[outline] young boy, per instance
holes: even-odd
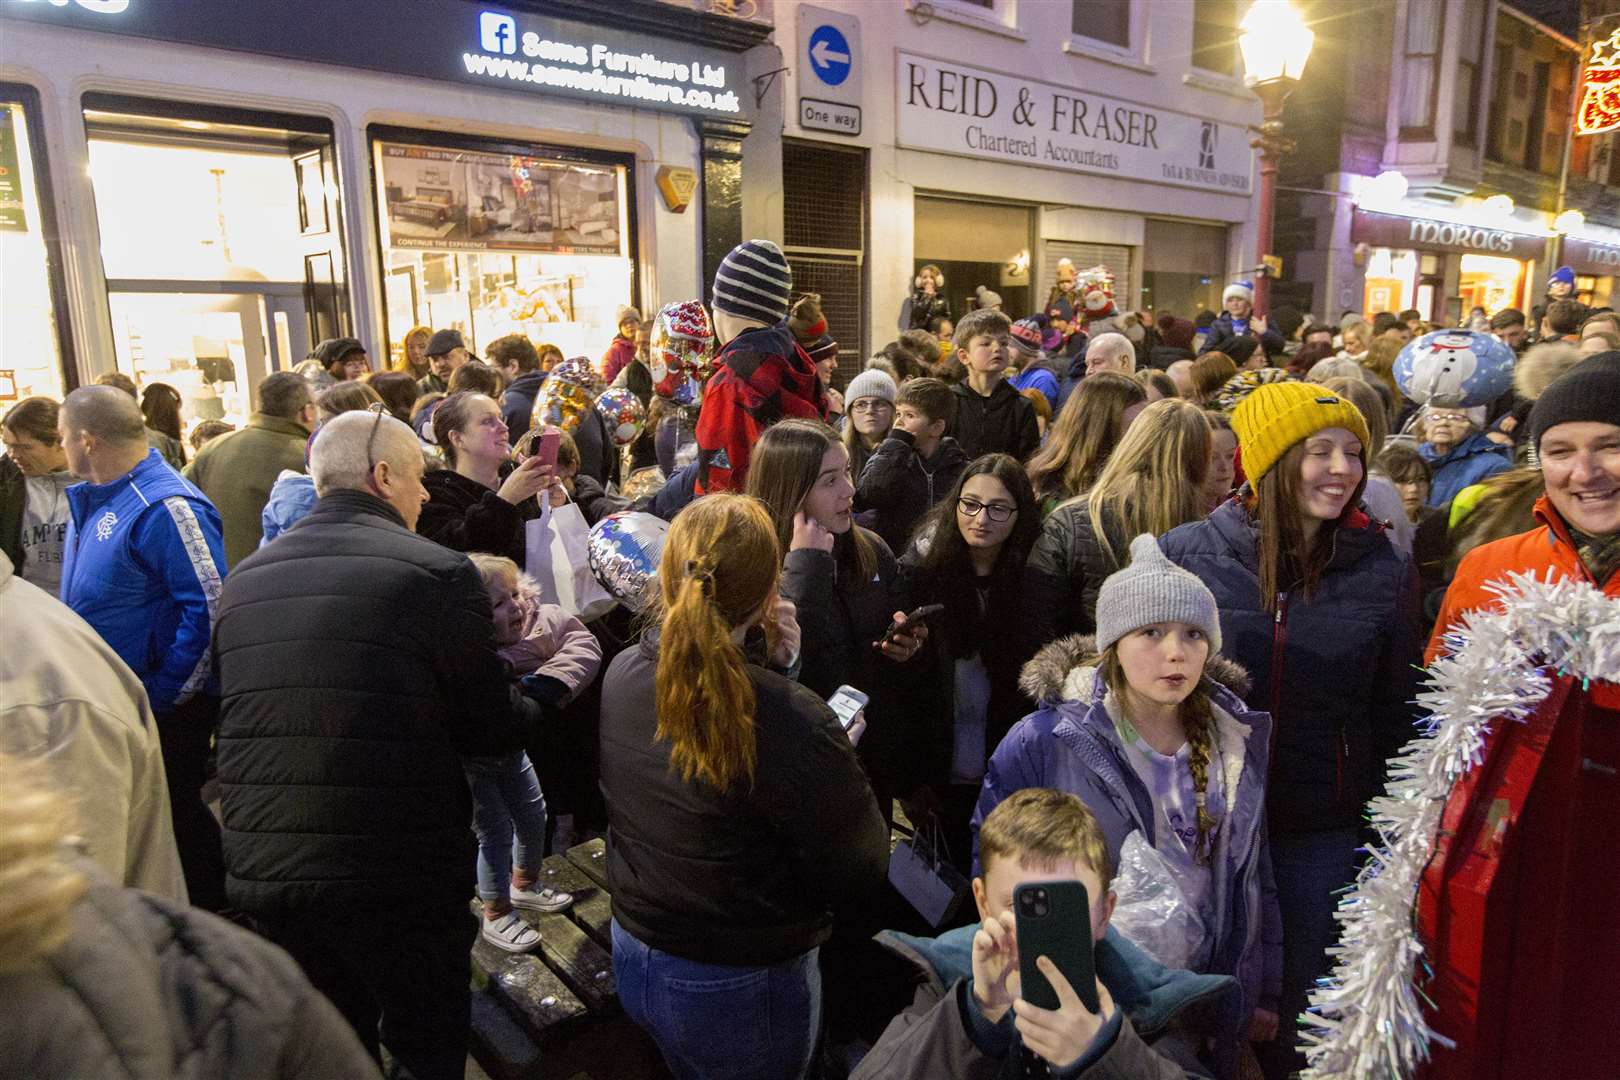
[[[1115,903],[1106,841],[1095,818],[1078,797],[1050,789],[1029,788],[1014,793],[987,816],[978,833],[983,874],[971,885],[981,922],[928,940],[886,931],[878,940],[924,966],[930,977],[918,988],[913,1005],[892,1022],[852,1076],[852,1080],[887,1078],[956,1078],[1027,1075],[1026,1065],[1039,1058],[1056,1078],[1127,1077],[1157,1080],[1208,1075],[1207,1067],[1188,1054],[1200,1034],[1190,1029],[1215,1012],[1212,999],[1234,997],[1237,983],[1230,976],[1202,976],[1162,967],[1107,926]],[[1039,966],[1062,1002],[1056,1012],[1037,1007],[1019,998],[1019,964],[1013,894],[1020,883],[1078,879],[1090,899],[1089,925],[1077,922],[1072,931],[1093,941],[1100,1013],[1090,1013],[1062,974],[1045,957]],[[1152,1044],[1132,1026],[1151,1015],[1155,1028]]]
[[[1018,391],[1034,390],[1042,395],[1050,408],[1059,399],[1058,381],[1043,356],[1044,330],[1040,320],[1032,317],[1020,320],[1011,326],[1011,341],[1013,348],[1009,358],[1013,373],[1007,376],[1008,383]]]
[[[769,426],[784,418],[826,419],[827,397],[814,364],[786,324],[793,274],[781,249],[767,240],[749,240],[733,248],[716,271],[712,290],[713,324],[720,347],[714,371],[705,388],[696,430],[699,466],[697,493],[744,490],[751,448]]]
[[[954,338],[958,354],[967,368],[967,379],[953,388],[958,400],[958,418],[952,432],[970,461],[987,453],[1006,453],[1023,462],[1038,447],[1040,438],[1033,408],[1004,378],[1011,346],[1011,321],[999,311],[981,309],[965,314],[956,327]]]
[[[873,511],[870,527],[881,536],[893,552],[903,552],[913,529],[927,511],[952,490],[968,460],[955,439],[945,435],[957,415],[957,399],[951,388],[939,379],[925,377],[909,380],[899,391],[893,428],[870,457],[857,481],[855,504],[856,512]]]

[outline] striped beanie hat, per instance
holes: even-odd
[[[807,354],[814,363],[821,363],[827,360],[836,358],[839,351],[839,346],[835,339],[828,333],[822,333],[819,337],[803,346]]]
[[[713,284],[712,307],[735,316],[772,325],[782,322],[788,315],[793,273],[779,247],[768,240],[753,239],[738,245],[727,255],[716,272]]]

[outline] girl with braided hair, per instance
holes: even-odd
[[[1213,594],[1197,577],[1169,562],[1149,532],[1130,543],[1128,564],[1105,579],[1097,599],[1095,637],[1067,636],[1045,647],[1024,669],[1020,684],[1041,707],[1012,728],[991,757],[974,820],[974,831],[996,805],[1022,787],[1052,787],[1079,796],[1102,825],[1111,858],[1119,865],[1128,838],[1135,832],[1156,857],[1124,861],[1141,866],[1135,890],[1121,890],[1122,911],[1136,897],[1173,883],[1202,928],[1172,954],[1159,942],[1138,942],[1168,965],[1236,977],[1243,995],[1219,1045],[1200,1048],[1214,1075],[1231,1075],[1245,1040],[1274,1038],[1281,981],[1282,933],[1270,862],[1265,807],[1271,721],[1243,703],[1249,680],[1242,667],[1220,656],[1221,625]],[[1129,937],[1131,920],[1115,923]]]

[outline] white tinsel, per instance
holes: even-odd
[[[1538,581],[1534,574],[1515,573],[1488,587],[1505,605],[1504,611],[1471,613],[1447,639],[1450,655],[1435,662],[1419,702],[1427,712],[1423,733],[1391,760],[1385,792],[1369,802],[1369,819],[1379,841],[1335,916],[1342,926],[1339,943],[1328,950],[1335,963],[1331,975],[1310,995],[1311,1009],[1302,1016],[1308,1063],[1302,1079],[1410,1077],[1428,1057],[1430,1041],[1451,1045],[1442,1032],[1429,1027],[1416,974],[1424,950],[1414,925],[1418,884],[1431,856],[1443,809],[1456,782],[1478,765],[1492,724],[1499,720],[1523,721],[1546,698],[1555,676],[1571,675],[1580,680],[1620,682],[1620,599],[1608,598],[1588,583],[1567,579]]]

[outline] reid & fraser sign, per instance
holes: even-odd
[[[1243,126],[1088,91],[901,51],[896,53],[897,143],[904,147],[1243,195],[1251,193],[1253,155]]]

